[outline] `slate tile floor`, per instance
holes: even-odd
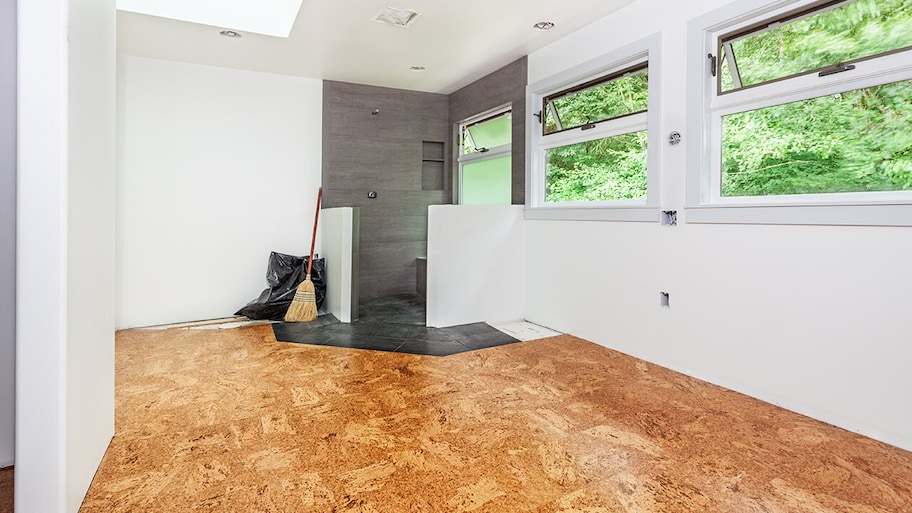
[[[380,298],[362,299],[360,304],[359,319],[352,323],[342,323],[330,314],[324,315],[309,323],[274,323],[273,328],[277,341],[436,356],[443,356],[519,342],[520,341],[484,323],[477,323],[439,329],[425,326],[426,310],[424,297],[416,295],[399,295]]]

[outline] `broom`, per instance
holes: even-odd
[[[285,322],[308,322],[317,318],[317,310],[314,283],[311,280],[311,275],[317,226],[320,209],[322,193],[322,186],[318,191],[318,196],[315,217],[311,248],[308,263],[308,267],[305,280],[299,284],[292,302],[287,311],[284,318]]]

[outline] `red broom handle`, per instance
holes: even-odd
[[[322,193],[322,187],[320,187],[318,191],[318,197],[317,201],[314,225],[312,237],[312,241],[308,264],[307,276],[309,277],[311,274],[315,244],[315,240],[316,236],[317,226],[321,203]]]

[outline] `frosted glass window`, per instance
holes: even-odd
[[[470,124],[464,126],[462,135],[463,141],[463,153],[467,154],[486,151],[499,146],[511,144],[512,124],[511,112],[507,112]]]
[[[511,205],[512,190],[511,171],[512,171],[511,156],[507,155],[502,157],[463,164],[462,169],[462,205]]]

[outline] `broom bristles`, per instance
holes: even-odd
[[[285,322],[308,322],[317,318],[317,312],[314,283],[310,280],[312,275],[308,274],[303,282],[298,287],[292,302],[288,309],[284,318]]]

